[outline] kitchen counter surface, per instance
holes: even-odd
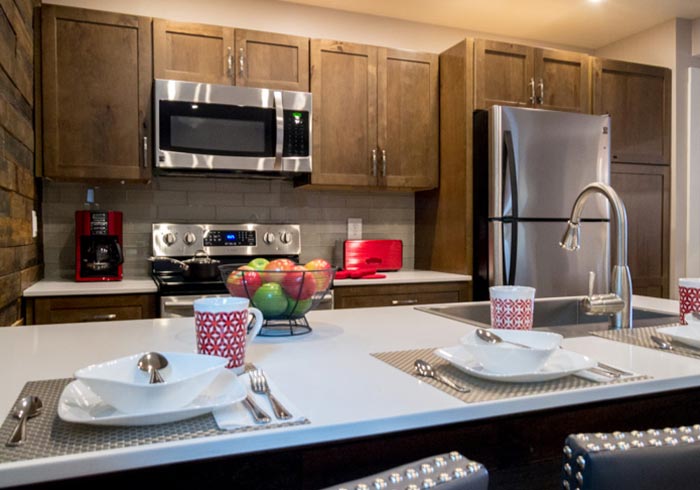
[[[153,280],[149,277],[133,278],[118,281],[90,282],[78,282],[68,279],[42,279],[28,288],[23,293],[24,297],[42,297],[65,296],[98,295],[115,295],[128,294],[151,293],[157,292],[157,287]]]
[[[426,283],[449,282],[457,282],[472,281],[472,276],[468,275],[429,271],[419,270],[404,270],[406,271],[388,272],[383,272],[380,274],[385,274],[387,278],[377,279],[346,279],[334,280],[333,284],[335,287],[350,286],[378,285],[395,284]]]
[[[314,311],[308,316],[314,332],[306,336],[294,338],[259,338],[251,344],[246,360],[264,368],[274,382],[310,421],[309,425],[240,433],[183,441],[0,464],[0,486],[8,486],[230,455],[250,453],[477,420],[486,420],[500,416],[664,392],[700,386],[700,361],[660,351],[642,348],[590,336],[564,339],[566,348],[654,378],[619,384],[602,384],[573,391],[547,393],[503,400],[467,404],[372,357],[370,353],[453,345],[474,327],[405,307]],[[0,329],[0,369],[3,375],[0,387],[0,413],[7,414],[21,389],[28,380],[70,377],[75,370],[86,365],[147,350],[195,351],[193,318],[181,318],[80,324],[46,325]],[[660,311],[677,312],[678,303],[634,297],[635,306],[649,306]]]

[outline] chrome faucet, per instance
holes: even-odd
[[[613,188],[607,184],[599,182],[595,182],[586,186],[581,192],[575,201],[566,231],[560,243],[561,247],[567,250],[574,251],[580,248],[580,222],[584,204],[592,194],[602,194],[610,203],[613,211],[616,239],[616,247],[611,277],[610,292],[605,294],[593,295],[593,288],[594,276],[589,277],[589,295],[583,300],[583,310],[588,314],[605,314],[610,315],[611,329],[632,328],[632,314],[631,301],[632,289],[631,278],[628,263],[628,254],[627,245],[628,235],[626,210],[624,204],[619,196]]]

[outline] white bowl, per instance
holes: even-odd
[[[164,410],[182,407],[193,401],[214,379],[226,366],[228,359],[217,356],[176,352],[161,352],[169,362],[167,367],[158,371],[164,379],[163,383],[149,384],[149,373],[139,370],[137,363],[144,353],[137,354],[85,367],[75,372],[74,376],[85,384],[104,401],[123,413],[137,413],[145,409],[154,410]]]
[[[497,344],[491,344],[479,338],[474,331],[459,340],[469,352],[486,370],[494,373],[503,374],[533,373],[541,369],[555,350],[559,348],[563,338],[560,334],[527,330],[513,330],[496,329],[492,331],[505,340],[529,346],[529,349],[502,342]]]

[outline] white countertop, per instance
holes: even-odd
[[[333,281],[334,287],[349,286],[374,285],[399,284],[420,283],[453,282],[458,282],[471,281],[473,276],[467,275],[439,272],[419,270],[404,270],[406,271],[388,272],[380,272],[380,274],[385,274],[387,278],[377,279],[338,279]]]
[[[312,423],[306,425],[270,430],[264,430],[50,458],[0,464],[0,486],[9,486],[156,465],[275,449],[488,418],[498,416],[700,386],[700,361],[660,351],[642,348],[590,336],[565,339],[566,348],[638,373],[651,375],[653,379],[502,400],[467,404],[372,357],[369,353],[453,345],[474,327],[419,311],[410,306],[318,311],[309,314],[312,334],[294,338],[258,338],[250,346],[246,360],[263,368],[285,394]],[[78,324],[46,325],[0,329],[0,414],[8,413],[20,390],[28,380],[70,377],[75,370],[86,365],[148,350],[195,351],[193,318],[182,318]],[[678,302],[650,300],[634,297],[635,306],[652,305],[656,309],[677,313]],[[372,403],[367,403],[367,394],[372,392]]]
[[[28,288],[23,293],[23,297],[77,296],[84,295],[113,295],[147,293],[153,293],[157,292],[157,287],[153,280],[149,277],[142,278],[132,278],[119,281],[87,282],[78,282],[68,279],[42,279]]]

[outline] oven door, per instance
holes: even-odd
[[[225,294],[220,295],[190,295],[168,296],[162,296],[160,299],[160,318],[171,318],[194,317],[194,301],[201,298],[210,297],[228,297],[231,295]]]

